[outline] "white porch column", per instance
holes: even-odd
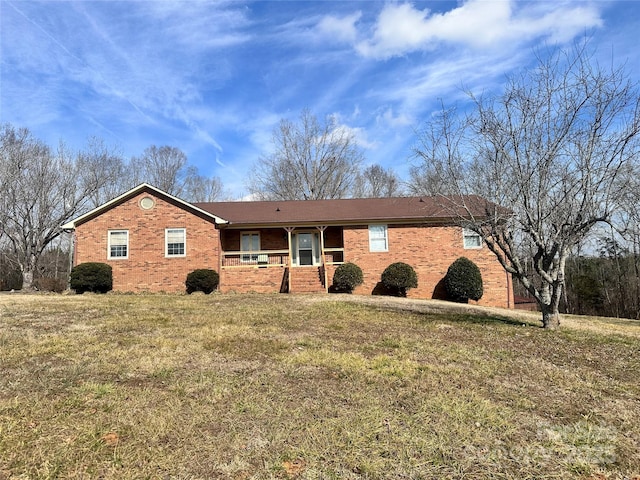
[[[291,286],[292,264],[292,254],[293,256],[292,247],[292,233],[296,227],[284,227],[287,233],[288,251],[288,275],[287,279],[288,285],[288,292],[291,293]]]
[[[326,266],[325,250],[324,233],[328,226],[317,226],[316,228],[320,231],[321,265],[323,269],[324,281],[325,293],[328,293],[328,280]]]

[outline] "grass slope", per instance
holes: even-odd
[[[640,478],[640,338],[637,324],[617,322],[613,334],[598,319],[584,319],[585,328],[566,328],[550,333],[523,319],[504,319],[487,310],[424,310],[401,311],[409,304],[397,299],[390,303],[364,304],[333,296],[251,295],[212,295],[208,296],[118,295],[51,296],[0,295],[0,478],[75,479],[100,478],[233,479],[299,478],[304,479],[623,479]]]

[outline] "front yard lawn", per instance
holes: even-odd
[[[569,327],[548,333],[532,322],[469,311],[429,312],[403,311],[383,303],[365,304],[328,296],[260,295],[34,295],[0,294],[0,479],[104,478],[229,479],[299,478],[304,479],[640,479],[640,325],[617,321],[615,331],[602,330],[598,319],[572,319]]]

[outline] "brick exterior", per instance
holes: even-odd
[[[260,268],[253,266],[249,267],[227,268],[221,270],[221,274],[220,291],[224,293],[247,293],[251,292],[262,293],[276,293],[280,292],[281,287],[285,271],[285,267],[278,267]]]
[[[388,252],[369,252],[368,226],[349,227],[344,229],[345,260],[357,264],[364,272],[364,284],[356,289],[354,293],[361,294],[372,294],[385,268],[395,262],[405,262],[413,267],[418,277],[418,288],[409,290],[408,296],[414,298],[445,298],[441,282],[446,274],[448,268],[458,257],[465,256],[477,264],[481,271],[484,287],[484,296],[477,304],[513,308],[513,295],[510,278],[491,252],[484,246],[478,249],[464,249],[461,227],[414,225],[388,225]]]
[[[144,192],[106,211],[76,228],[76,240],[75,263],[94,262],[105,262],[113,267],[114,290],[128,292],[180,292],[185,290],[185,281],[188,273],[199,268],[210,268],[219,271],[219,248],[218,231],[211,220],[200,217],[167,199],[160,196]],[[165,258],[165,228],[186,228],[186,257]],[[129,250],[128,259],[108,260],[108,230],[129,230]],[[151,196],[155,201],[155,206],[149,210],[142,209],[139,203],[142,197]]]
[[[220,251],[240,251],[240,231],[232,229],[217,230],[212,218],[155,192],[142,191],[137,194],[105,210],[76,226],[76,240],[75,263],[102,262],[110,264],[113,268],[114,290],[137,292],[182,292],[187,274],[197,268],[212,268],[220,273],[220,291],[225,292],[280,292],[285,279],[286,265],[263,267],[243,265],[222,268]],[[418,288],[409,290],[409,296],[415,298],[445,298],[442,282],[448,268],[458,257],[464,256],[476,263],[481,270],[484,286],[484,296],[478,303],[482,305],[514,308],[511,280],[487,248],[464,249],[461,227],[422,224],[402,225],[389,224],[388,229],[388,252],[370,252],[368,225],[332,226],[325,231],[325,248],[344,248],[344,256],[336,251],[336,259],[355,263],[363,269],[365,283],[355,290],[355,294],[373,294],[385,268],[392,263],[400,261],[410,264],[416,271],[418,278]],[[323,291],[322,270],[315,267],[292,267],[289,272],[291,280],[291,293]],[[129,232],[129,259],[109,260],[107,251],[108,231],[121,229]],[[173,258],[165,257],[165,228],[186,228],[186,256]],[[260,229],[261,250],[287,250],[287,235],[284,228]],[[140,199],[150,195],[155,201],[154,208],[147,210],[140,207]],[[332,281],[335,265],[328,265],[325,270],[329,286]]]
[[[483,298],[477,303],[481,305],[514,308],[511,280],[494,256],[486,247],[475,249],[464,249],[461,227],[416,225],[388,225],[388,252],[370,252],[368,226],[346,226],[341,229],[332,227],[325,232],[325,243],[327,247],[339,247],[344,245],[344,260],[355,263],[363,269],[365,283],[354,291],[355,294],[373,294],[385,268],[392,263],[400,261],[410,264],[416,271],[418,278],[418,288],[409,290],[408,296],[412,298],[446,298],[442,281],[450,265],[459,257],[465,256],[477,264],[482,273],[484,288]],[[279,292],[284,274],[283,268],[260,269],[255,267],[222,270],[221,289],[225,291],[236,291]],[[291,290],[295,293],[319,291],[317,279],[317,268],[307,267],[293,267],[291,271]],[[287,248],[284,231],[270,229],[261,233],[261,249],[280,249]],[[222,244],[232,246],[229,250],[239,250],[239,232],[224,232],[230,237]],[[330,286],[336,266],[327,265],[327,279]]]

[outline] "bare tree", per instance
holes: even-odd
[[[87,185],[95,185],[89,197],[89,207],[95,208],[116,197],[133,186],[128,172],[122,157],[116,150],[107,146],[102,139],[93,137],[88,140],[87,148],[77,154],[75,162],[81,182]]]
[[[140,157],[133,157],[130,161],[128,167],[129,172],[127,185],[122,191],[144,182],[152,185],[170,194],[192,202],[207,202],[219,200],[224,196],[229,196],[228,192],[224,191],[220,177],[207,177],[200,175],[196,167],[188,164],[187,156],[178,148],[169,146],[149,146]]]
[[[400,181],[398,177],[392,169],[385,170],[382,166],[376,164],[368,167],[358,174],[353,189],[352,196],[360,198],[385,197],[392,197],[402,195],[402,189]]]
[[[31,289],[40,257],[48,246],[62,233],[61,226],[67,220],[91,208],[91,198],[108,183],[108,178],[97,175],[87,175],[87,170],[100,171],[102,156],[86,152],[74,155],[62,143],[54,154],[47,145],[33,137],[27,129],[18,129],[6,124],[0,131],[0,169],[2,188],[2,214],[1,235],[12,250],[14,260],[22,274],[24,289]]]
[[[152,145],[144,150],[142,156],[132,158],[129,164],[130,172],[131,170],[130,178],[133,179],[135,184],[146,182],[172,195],[181,196],[183,192],[188,171],[188,162],[187,157],[180,149],[170,146],[163,146],[159,147]]]
[[[493,97],[473,97],[475,112],[462,119],[455,111],[443,109],[442,114],[423,131],[417,153],[423,162],[423,174],[437,180],[429,183],[434,193],[442,193],[443,204],[464,209],[463,225],[479,234],[507,271],[518,279],[539,304],[545,329],[559,326],[560,318],[558,307],[565,283],[565,264],[570,253],[599,222],[612,223],[626,187],[620,176],[631,167],[637,172],[640,113],[638,92],[621,68],[601,68],[581,45],[570,51],[554,51],[544,59],[540,58],[536,68],[510,79],[501,95]],[[469,198],[476,202],[482,201],[485,213],[482,217],[473,217]],[[467,194],[481,195],[484,200]],[[438,185],[444,186],[444,192],[439,191]]]
[[[409,191],[415,195],[432,194],[452,196],[461,192],[460,186],[464,184],[464,172],[459,167],[467,164],[467,152],[461,152],[460,142],[467,140],[464,136],[469,123],[467,119],[457,113],[455,108],[447,109],[443,103],[441,109],[425,127],[419,135],[419,143],[415,150],[419,163],[410,169]]]
[[[357,176],[363,156],[352,132],[338,125],[336,117],[328,116],[322,124],[307,109],[301,113],[298,123],[283,119],[272,135],[273,151],[269,154],[260,158],[250,176],[248,189],[256,198],[264,200],[300,200],[341,198],[348,196]]]
[[[200,175],[195,167],[191,166],[187,168],[187,175],[185,179],[185,184],[183,190],[183,199],[190,202],[212,202],[222,200],[223,197],[228,197],[231,195],[224,191],[222,181],[217,177],[207,177]]]

